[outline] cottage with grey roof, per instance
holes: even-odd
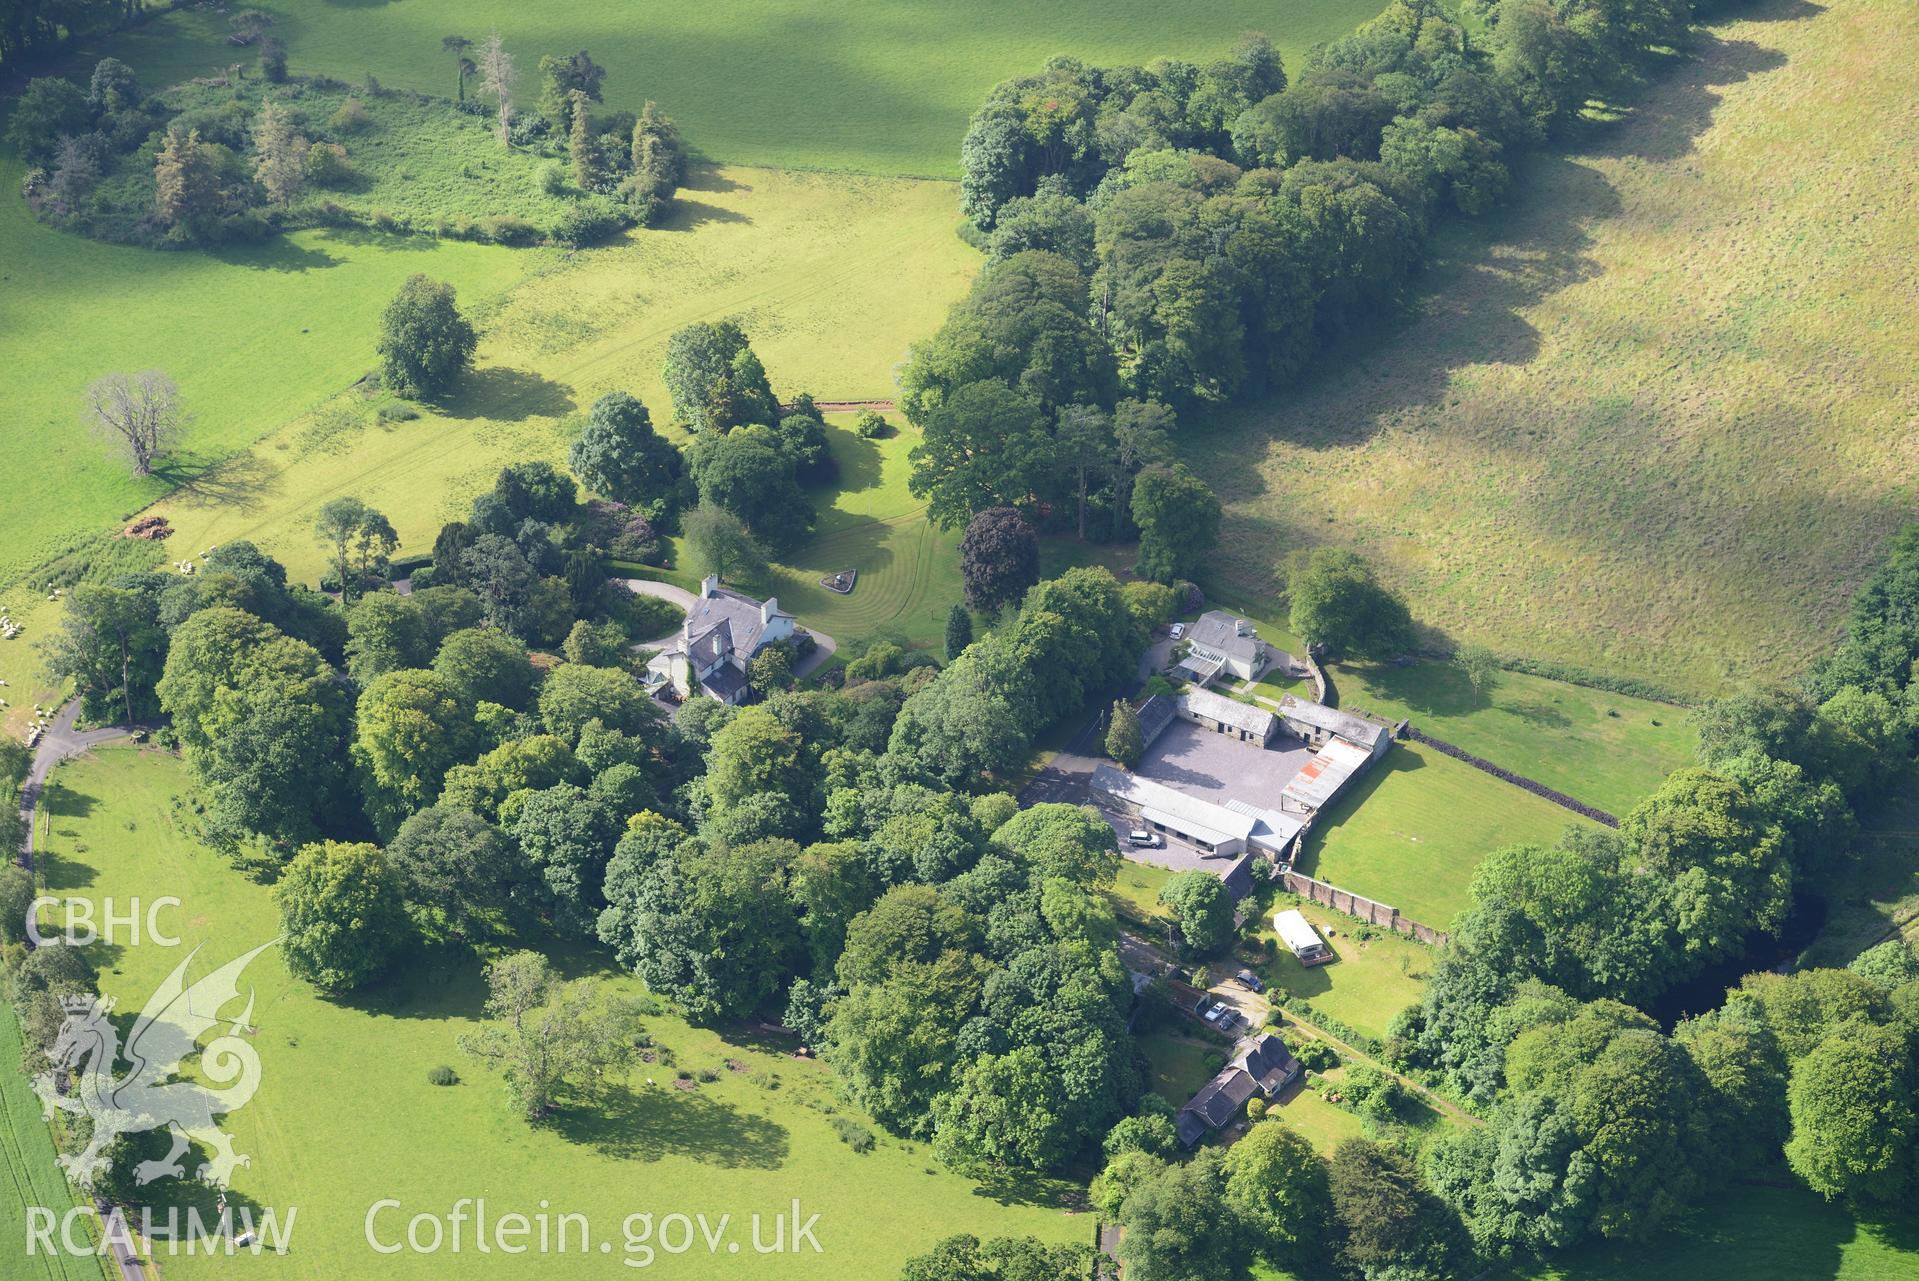
[[[1358,745],[1375,758],[1383,754],[1392,737],[1392,726],[1357,714],[1287,694],[1281,698],[1278,715],[1285,729],[1318,748],[1334,737]]]
[[[1303,1068],[1278,1036],[1270,1033],[1261,1033],[1242,1042],[1233,1060],[1209,1081],[1178,1112],[1174,1129],[1182,1146],[1194,1147],[1207,1133],[1227,1125],[1237,1117],[1248,1100],[1256,1096],[1275,1098],[1301,1076]]]
[[[1253,680],[1277,659],[1289,673],[1293,663],[1291,656],[1270,647],[1261,639],[1250,621],[1223,611],[1213,610],[1205,613],[1186,629],[1184,638],[1188,644],[1188,653],[1176,673],[1198,685],[1205,685],[1223,671],[1241,680]]]
[[[701,594],[673,642],[648,663],[648,685],[656,687],[669,684],[683,697],[702,695],[731,705],[743,702],[748,690],[747,672],[752,659],[770,645],[795,636],[795,616],[780,609],[776,597],[763,602],[721,586],[716,575],[702,581]]]
[[[1176,704],[1177,715],[1213,732],[1221,733],[1264,747],[1271,741],[1278,728],[1279,720],[1273,713],[1262,708],[1195,687],[1177,697]]]

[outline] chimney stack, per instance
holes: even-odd
[[[707,575],[702,581],[701,592],[702,598],[708,598],[716,595],[719,588],[720,581],[718,575]]]
[[[770,624],[778,608],[776,597],[769,597],[762,603],[760,612],[761,620],[763,626]]]

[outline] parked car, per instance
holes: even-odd
[[[1133,829],[1128,836],[1128,845],[1139,847],[1161,848],[1164,844],[1164,839],[1160,835],[1141,829]]]
[[[1257,974],[1248,969],[1242,969],[1234,977],[1234,981],[1243,987],[1255,993],[1264,992],[1264,984]]]
[[[1182,639],[1184,634],[1186,625],[1182,622],[1174,622],[1170,628],[1170,636],[1172,640],[1177,641]]]
[[[1215,1002],[1203,1012],[1204,1021],[1212,1025],[1219,1026],[1223,1017],[1227,1012],[1228,1007],[1222,1002]]]

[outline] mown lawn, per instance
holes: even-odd
[[[1435,954],[1431,948],[1387,930],[1375,930],[1373,939],[1361,940],[1352,932],[1361,926],[1355,920],[1306,901],[1296,905],[1332,947],[1339,960],[1319,967],[1304,967],[1281,945],[1273,958],[1253,966],[1268,985],[1268,998],[1284,1010],[1290,1000],[1309,1000],[1314,1011],[1334,1017],[1369,1036],[1384,1039],[1388,1023],[1400,1011],[1419,1000]],[[1250,937],[1262,943],[1277,939],[1271,925],[1272,913],[1295,905],[1283,901],[1264,910]]]
[[[1342,1140],[1365,1137],[1365,1126],[1357,1114],[1332,1104],[1311,1089],[1300,1089],[1286,1102],[1272,1109],[1268,1114],[1306,1137],[1322,1155],[1329,1158]]]
[[[953,1231],[1076,1239],[1091,1231],[1084,1219],[1049,1206],[997,1200],[937,1166],[927,1148],[883,1136],[872,1153],[857,1155],[830,1128],[834,1116],[866,1120],[837,1096],[827,1067],[791,1056],[785,1043],[725,1036],[661,1015],[647,1026],[675,1062],[642,1066],[606,1106],[568,1111],[549,1126],[532,1128],[513,1115],[497,1080],[457,1049],[456,1037],[475,1026],[484,994],[476,962],[420,961],[377,989],[327,1000],[288,976],[271,950],[248,969],[262,1079],[257,1097],[227,1120],[239,1148],[254,1160],[235,1180],[236,1194],[261,1205],[299,1208],[292,1251],[247,1263],[248,1270],[279,1277],[420,1278],[446,1276],[446,1257],[372,1254],[362,1223],[372,1202],[393,1196],[408,1208],[444,1213],[457,1197],[485,1195],[492,1213],[577,1210],[617,1243],[620,1221],[631,1212],[732,1214],[739,1233],[752,1213],[786,1209],[795,1195],[815,1213],[824,1253],[659,1256],[661,1276],[890,1277],[905,1258]],[[278,923],[266,889],[181,833],[168,807],[186,781],[178,761],[158,752],[119,747],[65,766],[58,772],[51,887],[90,898],[177,895],[183,906],[165,918],[210,967],[272,938]],[[134,1011],[186,951],[147,944],[98,949],[107,992]],[[468,1250],[458,1260],[460,1276],[608,1276],[619,1270],[608,1258],[482,1256]],[[230,1261],[179,1258],[164,1260],[165,1276],[186,1281],[230,1273]],[[675,1069],[719,1068],[718,1079],[685,1092],[667,1088]],[[557,957],[572,972],[602,972],[605,958],[581,949]],[[461,1084],[435,1088],[426,1073],[440,1063],[456,1067]]]
[[[563,0],[530,7],[501,0],[410,0],[405,4],[274,0],[275,33],[287,41],[293,71],[325,73],[356,81],[369,72],[386,85],[449,95],[455,91],[454,65],[439,43],[452,31],[480,40],[497,30],[519,65],[521,110],[533,109],[539,55],[587,49],[606,70],[606,108],[637,111],[650,98],[678,121],[692,146],[728,162],[942,177],[956,177],[960,141],[970,115],[995,82],[1036,71],[1047,58],[1064,52],[1093,63],[1142,62],[1164,55],[1201,63],[1226,51],[1245,30],[1264,30],[1296,73],[1310,45],[1340,36],[1384,7],[1378,0],[1304,0],[1279,10],[1258,0],[1219,0],[1203,6],[1169,6],[1148,0],[1062,0],[1042,6],[1011,0],[935,5],[889,0],[823,6],[806,0],[744,0],[720,10],[694,5],[618,6]],[[134,65],[177,80],[233,61],[223,14],[187,9],[114,42],[114,51]]]
[[[881,634],[914,646],[940,648],[949,607],[963,599],[958,556],[959,531],[940,531],[925,519],[925,503],[909,494],[909,452],[920,434],[895,413],[888,436],[872,440],[860,439],[852,429],[853,415],[830,415],[828,437],[840,473],[834,482],[813,494],[820,519],[814,536],[783,561],[770,585],[786,608],[845,643]],[[853,592],[844,596],[824,588],[819,580],[845,568],[860,572]]]
[[[1919,463],[1911,432],[1911,372],[1919,360],[1911,271],[1886,265],[1919,262],[1919,136],[1908,119],[1919,90],[1919,9],[1900,0],[1817,5],[1765,0],[1700,37],[1697,60],[1655,78],[1628,118],[1523,168],[1508,211],[1443,233],[1414,318],[1323,361],[1305,384],[1206,426],[1182,424],[1191,459],[1228,505],[1217,572],[1250,592],[1266,592],[1286,548],[1335,543],[1364,553],[1427,624],[1507,651],[1652,677],[1680,689],[1711,694],[1738,677],[1789,675],[1831,644],[1837,620],[1892,529],[1911,516]]]
[[[1158,896],[1173,874],[1170,869],[1131,860],[1124,860],[1108,892],[1118,911],[1137,924],[1151,924],[1167,917],[1166,909],[1159,903]]]
[[[1570,825],[1589,822],[1567,810],[1418,744],[1399,743],[1314,825],[1300,863],[1302,872],[1397,908],[1404,917],[1444,930],[1468,902],[1467,888],[1477,863],[1496,847],[1526,842],[1551,843]]]
[[[13,1281],[104,1281],[106,1264],[98,1255],[27,1250],[29,1228],[39,1231],[45,1225],[29,1223],[28,1206],[51,1211],[59,1222],[78,1203],[58,1164],[41,1104],[20,1069],[22,1046],[20,1030],[11,1005],[0,1005],[0,1264],[0,1272]],[[88,1234],[76,1228],[75,1240],[88,1240]],[[93,1240],[98,1238],[97,1219],[91,1227]],[[57,1225],[52,1238],[58,1246],[60,1239]]]
[[[1342,706],[1372,712],[1390,721],[1410,720],[1417,729],[1620,817],[1657,788],[1670,771],[1692,762],[1696,737],[1687,709],[1515,672],[1498,672],[1487,689],[1476,691],[1461,670],[1449,663],[1426,661],[1407,666],[1340,664],[1332,671]]]
[[[1179,1016],[1167,1013],[1167,1025],[1136,1038],[1150,1065],[1149,1092],[1157,1093],[1177,1110],[1220,1069],[1208,1066],[1209,1055],[1221,1061],[1230,1056],[1224,1044],[1199,1037],[1188,1030]]]

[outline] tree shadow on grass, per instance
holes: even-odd
[[[838,472],[837,479],[820,484],[818,489],[825,496],[859,493],[877,487],[881,482],[883,471],[883,455],[874,441],[860,437],[848,426],[828,423],[826,431],[830,452]]]
[[[258,244],[214,250],[211,255],[226,264],[267,271],[302,272],[336,266],[340,260],[322,249],[296,243],[286,235],[279,235]]]
[[[485,1016],[486,988],[482,966],[476,955],[454,948],[439,949],[415,945],[394,960],[382,978],[366,987],[324,995],[334,1005],[379,1017],[401,1019],[482,1021]]]
[[[462,380],[454,394],[434,406],[438,412],[451,420],[484,419],[519,421],[535,417],[558,418],[574,411],[576,407],[570,388],[533,372],[496,366],[473,370]]]
[[[1466,673],[1452,663],[1418,662],[1408,666],[1380,665],[1353,666],[1353,673],[1381,696],[1392,699],[1415,711],[1438,716],[1463,716],[1492,706],[1487,692],[1474,688]],[[1364,698],[1363,694],[1355,690],[1348,696]]]
[[[1261,464],[1266,442],[1278,439],[1307,450],[1343,450],[1363,445],[1384,428],[1435,430],[1429,411],[1449,401],[1456,371],[1482,365],[1526,365],[1538,357],[1542,339],[1526,313],[1540,301],[1599,274],[1590,228],[1622,213],[1620,197],[1592,158],[1633,157],[1656,161],[1689,154],[1713,119],[1723,88],[1784,65],[1785,55],[1747,40],[1726,40],[1702,33],[1695,56],[1672,64],[1621,119],[1588,124],[1577,137],[1515,165],[1512,205],[1485,220],[1447,219],[1434,238],[1414,306],[1329,344],[1299,382],[1261,403],[1205,415],[1182,427],[1191,460],[1228,507],[1214,569],[1237,583],[1274,583],[1273,549],[1311,548],[1346,532],[1282,518],[1268,496],[1276,471]],[[1767,0],[1758,16],[1781,21],[1819,12],[1808,0]]]
[[[1534,701],[1512,704],[1509,709],[1513,714],[1537,726],[1550,729],[1569,729],[1572,725],[1572,720],[1563,711],[1545,704]]]
[[[723,174],[717,166],[705,163],[699,163],[689,166],[685,181],[678,190],[719,193],[727,193],[751,189]]]
[[[1667,161],[1692,153],[1697,139],[1709,129],[1723,97],[1719,90],[1784,66],[1788,58],[1781,52],[1747,40],[1726,40],[1701,31],[1688,51],[1674,55],[1666,65],[1652,72],[1652,81],[1636,104],[1630,103],[1618,119],[1590,121],[1570,141],[1574,149],[1589,155]],[[1819,12],[1818,5],[1787,4],[1758,6],[1762,10],[1802,7],[1809,12]]]
[[[751,224],[753,220],[743,213],[701,201],[675,197],[664,218],[652,229],[664,231],[690,231],[706,225],[720,223]]]
[[[1087,1204],[1086,1188],[1067,1179],[1015,1172],[989,1172],[978,1177],[973,1195],[989,1199],[1001,1205],[1017,1205],[1056,1208],[1071,1211],[1084,1210]]]
[[[702,1089],[680,1090],[663,1084],[632,1089],[614,1087],[594,1092],[591,1099],[556,1113],[547,1124],[569,1141],[590,1146],[613,1157],[651,1163],[669,1156],[685,1157],[720,1168],[779,1169],[786,1163],[790,1148],[788,1132],[782,1125],[707,1096]]]
[[[280,488],[280,472],[252,450],[233,454],[209,458],[187,453],[170,457],[153,468],[153,474],[173,489],[172,498],[183,506],[192,508],[231,507],[247,514],[258,510],[267,499],[277,496]]]
[[[439,249],[441,241],[438,237],[426,233],[396,230],[385,230],[375,227],[328,227],[325,232],[325,239],[349,245],[392,251],[414,251]]]

